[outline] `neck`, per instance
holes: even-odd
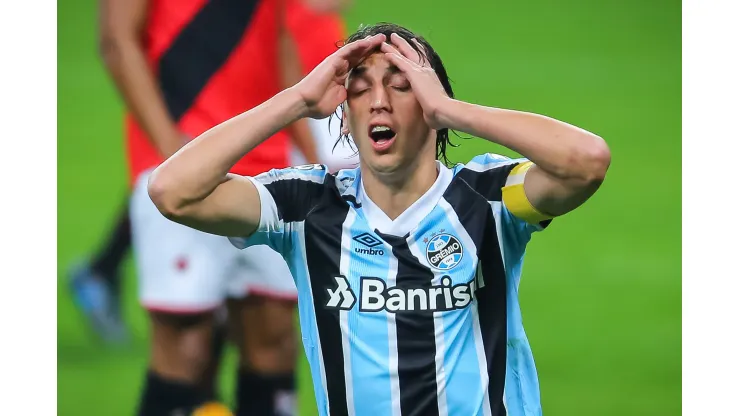
[[[430,158],[423,158],[417,158],[417,162],[403,171],[382,174],[375,172],[368,168],[361,166],[362,178],[362,185],[366,194],[391,220],[395,219],[430,189],[436,180],[438,175],[436,159]]]

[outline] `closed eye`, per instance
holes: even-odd
[[[357,88],[348,90],[349,95],[354,97],[359,96],[368,91],[369,90],[368,88],[358,89],[360,88]]]

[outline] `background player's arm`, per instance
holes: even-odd
[[[108,72],[114,81],[128,108],[162,155],[168,157],[178,150],[184,142],[184,138],[169,114],[154,76],[148,65],[146,56],[142,46],[142,33],[147,17],[147,0],[101,0],[99,10],[99,49]]]
[[[249,237],[258,227],[262,210],[258,190],[249,179],[227,174],[229,170],[245,155],[265,140],[297,120],[306,117],[321,119],[333,112],[346,97],[345,81],[350,69],[386,38],[382,34],[347,44],[327,58],[295,86],[281,92],[265,102],[208,130],[186,145],[154,170],[149,180],[148,189],[149,195],[161,213],[172,220],[209,233],[235,237]]]
[[[300,61],[298,50],[287,25],[287,7],[285,0],[281,2],[282,5],[279,24],[280,29],[279,44],[279,62],[281,79],[283,88],[288,88],[294,85],[302,79],[302,65]],[[316,143],[307,119],[300,119],[290,125],[288,131],[293,142],[303,155],[307,163],[320,163],[317,152]]]

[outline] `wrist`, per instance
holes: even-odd
[[[445,128],[454,130],[463,131],[462,125],[466,114],[465,107],[467,103],[448,97],[446,97],[437,108],[436,111],[435,118],[440,128]]]
[[[288,116],[289,124],[301,119],[307,117],[309,113],[309,109],[307,104],[300,92],[295,86],[285,89],[277,95],[285,102],[286,108],[286,113]]]

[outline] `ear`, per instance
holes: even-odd
[[[348,109],[345,101],[341,106],[341,117],[342,123],[341,134],[344,135],[349,135],[350,133],[347,115],[348,111]]]

